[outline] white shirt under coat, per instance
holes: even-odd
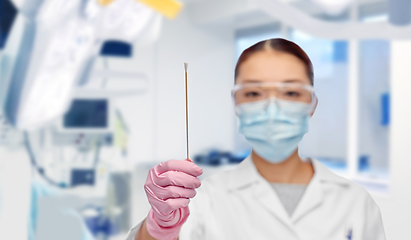
[[[239,240],[262,239],[299,240],[386,240],[379,208],[367,191],[362,187],[348,180],[333,173],[317,160],[311,160],[314,168],[314,175],[307,187],[304,194],[290,218],[273,188],[258,172],[249,156],[234,169],[216,174],[204,180],[196,195],[190,202],[190,215],[180,232],[179,240]],[[135,235],[140,227],[141,222],[130,230],[127,240],[134,240]]]

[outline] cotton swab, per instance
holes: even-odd
[[[189,157],[189,140],[188,123],[188,89],[187,84],[188,80],[187,79],[187,75],[188,63],[185,62],[184,64],[185,72],[185,87],[186,105],[186,132],[187,156],[187,161],[191,161]]]

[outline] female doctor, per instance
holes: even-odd
[[[201,182],[197,177],[202,174],[202,169],[189,160],[184,161],[172,160],[159,164],[150,170],[145,185],[145,189],[151,208],[146,219],[131,229],[127,240],[146,240],[150,239],[171,240],[242,240],[259,239],[302,240],[384,240],[385,236],[379,208],[369,194],[362,187],[333,173],[315,159],[301,159],[298,153],[298,144],[308,130],[309,120],[315,110],[317,102],[313,86],[313,67],[307,54],[295,43],[282,39],[270,39],[256,44],[245,50],[241,55],[235,68],[235,86],[232,92],[237,116],[239,120],[239,130],[252,146],[252,154],[232,170],[217,174]]]

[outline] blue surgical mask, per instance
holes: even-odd
[[[247,140],[251,145],[253,149],[259,156],[272,163],[280,163],[289,157],[297,148],[304,135],[308,132],[309,126],[310,113],[312,110],[312,105],[303,103],[299,103],[281,100],[277,100],[273,101],[265,101],[249,103],[244,103],[236,106],[239,123],[239,132],[244,135]]]

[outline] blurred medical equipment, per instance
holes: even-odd
[[[59,127],[58,131],[61,132],[90,133],[95,132],[108,133],[113,132],[114,128],[113,108],[112,103],[109,99],[105,98],[74,98],[72,102],[71,106],[67,113],[63,116],[59,122]]]
[[[141,2],[149,6],[162,14],[167,17],[171,19],[174,19],[179,13],[181,11],[182,5],[180,2],[173,0],[164,0],[160,1],[156,0],[138,0]]]
[[[71,99],[72,91],[87,58],[91,55],[95,37],[91,24],[81,17],[78,6],[72,4],[56,7],[66,7],[65,14],[47,16],[45,13],[58,13],[60,9],[56,9],[52,12],[40,12],[39,21],[34,21],[33,16],[25,16],[21,14],[17,17],[1,60],[6,61],[4,70],[3,86],[6,92],[4,102],[5,113],[11,123],[19,129],[34,129],[62,114],[66,109]],[[38,13],[39,5],[32,11]]]
[[[39,143],[37,147],[37,151],[33,149],[33,145],[29,135],[35,134],[26,132],[24,134],[25,138],[24,142],[33,166],[44,179],[49,183],[55,186],[65,188],[80,185],[95,185],[96,171],[99,161],[101,148],[105,146],[112,146],[114,141],[115,129],[114,125],[117,118],[114,112],[112,101],[108,98],[98,97],[100,98],[87,97],[89,98],[74,98],[67,113],[57,121],[54,127],[43,129],[37,138]],[[57,155],[53,155],[48,165],[46,162],[47,155],[43,152],[52,149],[59,149],[63,152]],[[66,156],[70,154],[64,152],[63,148],[74,148],[70,158]],[[49,176],[48,172],[54,173],[54,176]],[[52,168],[47,168],[53,166]]]
[[[19,129],[30,130],[43,126],[64,113],[68,108],[76,86],[80,80],[89,79],[91,72],[91,66],[105,39],[114,39],[129,42],[134,41],[152,25],[159,17],[152,9],[141,3],[131,0],[118,0],[104,8],[93,0],[85,1],[46,0],[35,3],[28,1],[20,5],[20,12],[15,21],[4,50],[1,61],[1,94],[0,105],[11,124]]]
[[[106,206],[105,206],[108,216],[113,219],[113,222],[118,222],[119,230],[125,232],[129,230],[131,216],[131,212],[132,202],[131,203],[132,195],[131,197],[133,187],[132,182],[132,177],[130,172],[120,171],[111,173],[110,182],[108,193],[108,199]]]
[[[239,163],[243,160],[249,155],[250,155],[251,151],[246,151],[235,153],[233,153],[224,151],[214,150],[216,149],[205,152],[205,153],[194,156],[194,162],[203,166],[205,165],[212,166],[218,166],[228,164],[234,164]]]
[[[128,129],[127,124],[120,111],[114,108],[112,101],[107,98],[90,98],[75,98],[68,112],[55,124],[43,129],[39,132],[25,132],[25,145],[33,166],[37,171],[48,183],[61,188],[69,188],[84,185],[96,186],[107,183],[107,177],[100,177],[107,175],[107,169],[103,170],[99,169],[101,159],[109,160],[112,157],[116,146],[122,152],[123,158],[127,153],[127,141]],[[99,179],[103,179],[103,183],[99,183]],[[112,147],[104,150],[103,147]],[[100,154],[105,151],[105,155]]]
[[[23,135],[21,131],[17,130],[12,126],[8,123],[7,119],[2,115],[0,113],[0,144],[1,146],[5,146],[9,149],[15,149],[19,147],[20,147],[23,142]]]
[[[28,240],[43,239],[55,239],[55,238],[71,240],[72,239],[91,240],[92,238],[91,234],[87,231],[87,227],[83,222],[78,220],[81,216],[71,208],[73,206],[73,202],[78,202],[78,199],[71,199],[67,201],[60,193],[48,185],[38,180],[34,179],[31,183],[31,203],[28,228]],[[50,225],[50,219],[59,219],[57,226],[52,223]],[[79,228],[74,228],[71,226],[66,226],[75,223],[79,224]],[[65,227],[70,229],[71,231],[64,230]]]
[[[2,0],[0,10],[1,8],[1,15],[2,17],[0,23],[0,29],[1,27],[0,36],[0,52],[2,48],[3,49],[9,33],[12,26],[12,24],[17,14],[17,10],[13,4],[10,0]]]
[[[115,172],[111,174],[107,196],[107,202],[103,205],[86,205],[81,211],[88,227],[95,237],[102,237],[114,235],[120,232],[127,232],[130,225],[131,213],[131,183],[131,174],[128,172]]]
[[[25,145],[33,166],[42,177],[49,183],[55,186],[65,188],[80,185],[94,185],[97,178],[96,169],[101,158],[100,153],[102,146],[113,146],[114,130],[108,128],[109,124],[104,124],[104,119],[111,118],[108,112],[97,114],[90,116],[88,111],[86,115],[90,117],[85,120],[84,115],[79,117],[78,115],[84,108],[79,110],[75,100],[69,112],[63,117],[61,121],[63,125],[61,129],[55,128],[44,129],[38,134],[36,142],[40,142],[37,147],[37,151],[33,149],[33,145],[28,133],[24,132],[25,140]],[[47,152],[50,148],[61,153],[47,156]],[[90,108],[85,103],[86,109]],[[50,172],[54,176],[48,176]]]
[[[33,230],[29,236],[29,240],[48,239],[52,239],[71,240],[75,239],[82,240],[96,240],[87,228],[81,214],[79,214],[78,210],[86,201],[76,196],[67,196],[58,192],[56,193],[37,196],[36,203],[32,208],[36,213],[33,219],[34,227],[33,225]]]
[[[128,229],[130,216],[131,178],[129,172],[118,172],[109,164],[113,160],[122,160],[114,155],[114,147],[120,147],[122,151],[127,151],[127,141],[128,127],[119,109],[116,109],[111,98],[97,97],[81,97],[73,99],[71,106],[66,114],[48,127],[38,131],[25,132],[25,143],[33,166],[37,172],[49,185],[66,189],[58,192],[56,197],[48,200],[56,205],[53,209],[59,214],[45,213],[37,218],[43,223],[49,221],[51,217],[58,218],[72,219],[79,218],[74,210],[68,216],[63,213],[71,209],[82,212],[87,226],[97,239],[105,239],[109,236],[117,234]],[[46,231],[48,227],[40,224],[37,228],[37,236],[50,237],[55,235]],[[66,197],[75,198],[72,204],[65,201]],[[36,206],[43,213],[45,204]],[[98,214],[90,217],[90,212],[94,209]],[[101,154],[104,149],[105,153]]]
[[[50,220],[70,220],[70,224],[61,229],[73,233],[83,232],[83,239],[90,239],[84,227],[75,228],[83,221],[75,211],[92,203],[94,207],[102,209],[101,216],[124,231],[128,230],[130,213],[129,207],[130,191],[127,187],[130,183],[129,173],[114,173],[109,161],[118,158],[104,146],[115,146],[120,148],[124,157],[127,153],[128,128],[120,110],[113,107],[113,98],[144,93],[147,88],[148,78],[145,73],[123,72],[109,69],[108,62],[104,56],[111,56],[114,45],[123,47],[130,57],[134,41],[151,44],[157,39],[161,26],[161,17],[156,11],[169,17],[176,17],[182,5],[172,0],[162,2],[147,0],[143,2],[132,0],[100,1],[94,0],[52,0],[24,1],[16,0],[12,2],[6,1],[11,9],[17,10],[17,16],[10,17],[10,23],[6,33],[0,32],[0,144],[7,147],[26,148],[32,165],[35,170],[34,178],[41,176],[40,182],[45,180],[50,188],[56,187],[66,188],[53,199],[38,195],[32,185],[33,204],[30,210],[39,212],[30,220],[29,239],[37,235],[37,239],[57,239],[50,234]],[[97,71],[95,67],[98,54],[103,56],[104,68]],[[13,195],[8,194],[5,201],[0,201],[0,208],[9,207]],[[120,87],[123,79],[134,81],[125,87]],[[76,197],[76,201],[65,201],[67,196]],[[11,218],[4,212],[0,212],[0,218]],[[105,231],[103,238],[115,233]],[[95,79],[102,80],[96,89]],[[20,218],[19,222],[25,226],[25,218]],[[41,200],[51,200],[52,206]],[[114,77],[117,83],[112,84]],[[24,191],[25,187],[17,190]]]
[[[83,153],[74,156],[72,162],[94,148],[94,162],[88,170],[74,169],[69,173],[60,174],[58,182],[47,176],[31,143],[29,133],[25,134],[24,142],[33,165],[48,182],[60,187],[75,186],[81,184],[94,184],[95,173],[93,169],[97,164],[101,146],[113,144],[114,134],[122,134],[122,142],[115,145],[120,145],[126,155],[126,147],[124,134],[126,128],[120,112],[116,110],[116,121],[110,98],[142,93],[143,87],[128,87],[123,90],[110,90],[107,86],[107,77],[130,78],[147,85],[147,77],[144,73],[130,74],[112,71],[108,67],[107,61],[103,71],[92,71],[97,54],[112,55],[111,45],[119,46],[123,42],[133,42],[145,33],[154,36],[150,28],[159,28],[159,16],[150,7],[133,0],[101,1],[66,1],[62,0],[34,2],[13,2],[20,10],[16,18],[1,56],[0,105],[8,124],[22,130],[33,130],[51,123],[68,110],[70,111],[57,123],[57,127],[52,130],[53,140],[58,146],[69,145],[73,146]],[[175,15],[179,12],[179,8],[169,6],[176,1],[171,0],[166,4],[157,4],[157,8],[162,7]],[[90,88],[89,83],[97,78],[105,79],[99,88]],[[126,45],[126,51],[129,56],[132,50]],[[3,134],[8,131],[8,127],[2,127]]]

